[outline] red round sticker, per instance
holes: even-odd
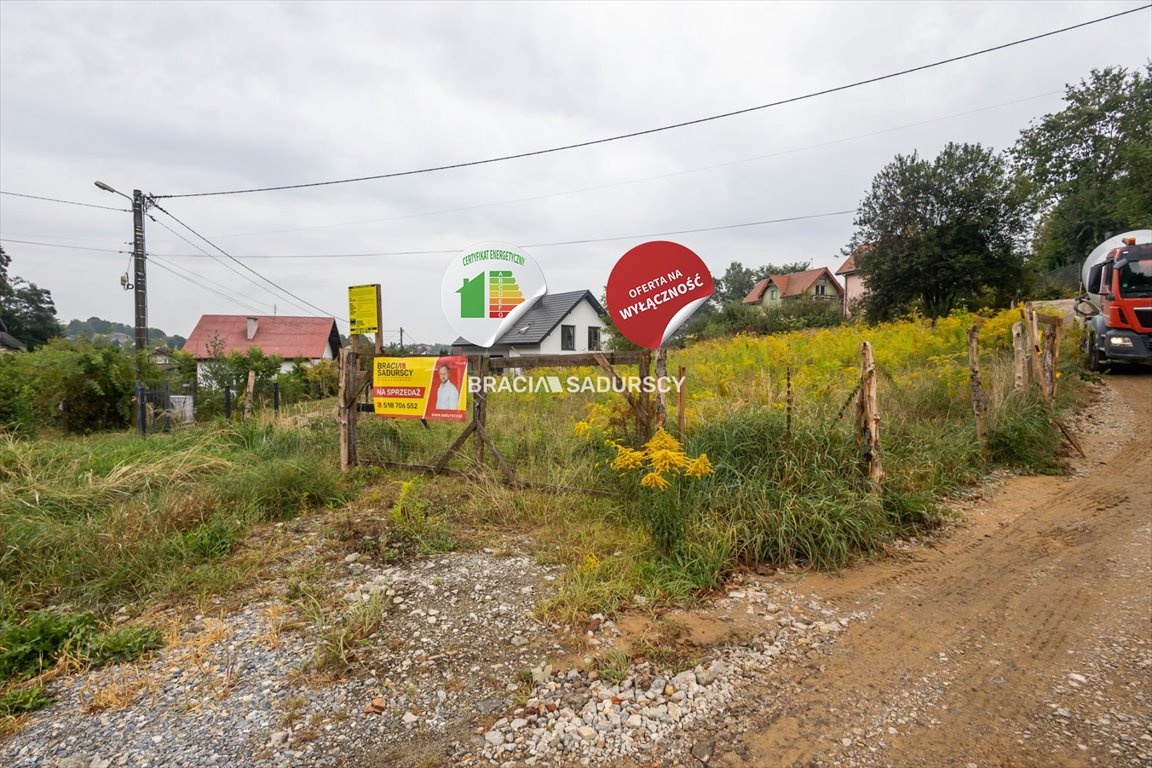
[[[713,280],[705,264],[694,252],[679,244],[666,241],[652,241],[632,248],[617,262],[609,277],[606,295],[610,316],[619,332],[636,344],[655,350],[670,337],[714,291]]]

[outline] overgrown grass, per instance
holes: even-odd
[[[24,440],[0,438],[0,613],[0,621],[59,601],[98,611],[155,593],[159,583],[177,586],[176,576],[227,555],[255,522],[285,520],[309,508],[340,504],[348,494],[335,464],[335,442],[330,429],[286,429],[256,422],[185,430],[144,439],[123,434],[64,439]]]
[[[558,591],[539,604],[540,617],[578,627],[590,612],[614,613],[640,594],[653,606],[697,600],[743,563],[838,569],[900,537],[931,529],[946,516],[940,501],[979,479],[992,466],[1044,472],[1057,470],[1059,445],[1045,406],[1034,394],[1013,392],[1006,356],[1012,314],[977,319],[970,316],[704,342],[670,354],[669,369],[688,367],[687,455],[707,454],[715,472],[664,496],[610,469],[613,452],[599,439],[580,439],[572,428],[594,408],[598,431],[635,447],[635,423],[618,396],[495,393],[490,399],[488,431],[520,479],[601,492],[513,490],[502,483],[488,450],[486,469],[476,467],[470,441],[449,466],[474,471],[473,480],[450,476],[414,481],[409,473],[364,467],[343,479],[337,470],[337,429],[332,416],[294,419],[295,428],[259,422],[223,423],[141,439],[125,434],[68,439],[21,440],[0,437],[0,622],[19,623],[43,608],[64,603],[100,616],[121,603],[227,592],[260,570],[259,554],[242,546],[254,524],[287,520],[310,508],[336,508],[325,528],[340,545],[386,563],[482,544],[504,550],[511,535],[530,536],[542,561],[567,565]],[[377,604],[335,607],[316,590],[323,573],[303,574],[289,597],[312,615],[324,639],[321,667],[349,664],[382,617]],[[383,421],[366,417],[360,421],[360,458],[430,464],[438,459],[464,427],[458,424]],[[862,339],[875,347],[879,375],[882,456],[887,477],[880,492],[866,481],[852,421]],[[988,451],[978,446],[969,398],[964,329],[981,322],[983,365],[990,406]],[[563,370],[562,377],[599,372]]]

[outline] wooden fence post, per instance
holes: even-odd
[[[476,465],[484,465],[485,443],[482,430],[486,426],[487,394],[482,387],[480,392],[476,393],[474,408],[474,419],[480,428],[473,433],[473,448]],[[489,372],[487,356],[476,357],[476,364],[477,374],[482,382],[487,378]]]
[[[667,417],[666,397],[665,393],[658,388],[656,392],[655,403],[655,416],[654,427],[658,429],[664,427]],[[667,352],[663,347],[659,347],[656,351],[655,357],[654,376],[657,383],[667,379]]]
[[[1021,310],[1024,320],[1029,359],[1028,376],[1029,384],[1039,384],[1043,391],[1042,373],[1040,363],[1040,346],[1038,325],[1035,311],[1031,302],[1026,302]]]
[[[647,442],[652,436],[653,430],[652,425],[654,418],[651,406],[651,396],[642,386],[638,396],[640,407],[646,416],[637,419],[638,441],[642,444]],[[651,370],[651,354],[650,350],[643,350],[638,366],[638,372],[641,382],[649,377]]]
[[[970,381],[972,393],[972,402],[976,421],[977,435],[982,452],[986,453],[988,448],[987,419],[986,421],[987,402],[982,385],[980,373],[978,343],[978,327],[974,324],[967,332],[968,355],[970,368]]]
[[[338,417],[341,470],[346,472],[355,462],[355,446],[351,413],[355,407],[355,401],[349,409],[349,395],[354,389],[354,377],[352,372],[350,358],[355,358],[350,349],[346,347],[341,347],[339,355]]]
[[[679,384],[677,396],[677,423],[679,436],[682,442],[686,439],[686,395],[685,388],[686,380],[685,366],[679,366],[678,371]]]
[[[251,419],[253,412],[253,401],[256,376],[255,370],[250,370],[248,376],[244,409],[244,420],[247,421]]]
[[[1023,336],[1024,334],[1022,322],[1016,322],[1011,327],[1014,361],[1014,390],[1021,390],[1025,388],[1027,380],[1026,365],[1026,359]]]
[[[791,370],[791,364],[786,369],[786,438],[790,439],[792,430],[793,402],[793,394]]]
[[[871,343],[864,341],[861,348],[862,367],[861,372],[861,385],[858,410],[860,433],[863,446],[863,454],[868,464],[868,475],[870,481],[877,490],[883,484],[884,474],[880,455],[879,418],[877,404],[876,379],[875,363]]]
[[[1042,387],[1046,401],[1051,405],[1054,401],[1056,386],[1056,366],[1058,351],[1058,343],[1060,331],[1060,320],[1056,319],[1054,323],[1047,324],[1043,336],[1043,349],[1041,357],[1041,366],[1043,374]]]

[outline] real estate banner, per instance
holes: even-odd
[[[375,415],[385,418],[412,418],[447,421],[465,421],[467,413],[467,357],[461,356],[443,357],[378,357],[374,358],[373,398]]]

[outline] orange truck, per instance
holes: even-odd
[[[1100,372],[1116,364],[1140,364],[1152,361],[1152,230],[1136,230],[1111,238],[1095,248],[1085,261],[1082,271],[1082,292],[1075,305],[1076,314],[1082,318],[1081,347],[1086,356],[1088,369]]]

